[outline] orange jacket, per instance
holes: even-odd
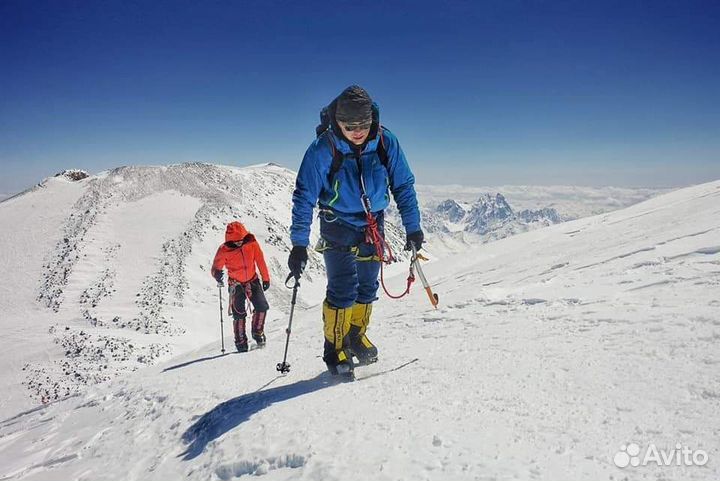
[[[270,282],[270,277],[261,248],[253,235],[249,233],[240,222],[233,222],[227,225],[225,236],[225,243],[219,247],[214,259],[211,271],[211,275],[215,277],[216,273],[227,266],[229,278],[241,283],[249,282],[256,277],[256,265],[263,281]]]

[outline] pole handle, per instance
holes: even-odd
[[[300,285],[299,281],[299,277],[295,277],[291,271],[287,277],[285,282],[285,286],[289,289],[296,289]],[[289,281],[293,278],[295,279],[295,281],[294,285],[288,285]]]

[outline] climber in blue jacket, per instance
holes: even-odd
[[[398,207],[407,236],[406,250],[422,248],[424,238],[414,185],[414,177],[396,137],[380,125],[378,108],[364,88],[354,85],[347,88],[321,112],[321,124],[316,128],[317,137],[307,150],[300,167],[293,196],[291,240],[293,246],[288,261],[291,273],[296,279],[300,277],[308,259],[307,252],[314,207],[319,207],[321,240],[315,250],[323,253],[327,274],[326,298],[323,304],[324,335],[325,339],[323,360],[332,374],[352,374],[353,356],[362,364],[377,361],[378,350],[367,337],[373,303],[377,298],[379,263],[376,247],[367,240],[368,212],[376,219],[380,234],[384,233],[384,210],[388,207],[391,193]]]

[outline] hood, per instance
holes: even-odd
[[[372,118],[373,122],[367,139],[363,145],[359,146],[355,146],[345,139],[340,128],[335,119],[335,111],[338,99],[336,97],[330,104],[322,109],[320,115],[321,122],[316,128],[316,134],[318,137],[324,132],[330,128],[338,139],[344,139],[352,149],[356,149],[362,151],[367,143],[376,138],[380,128],[380,118],[379,106],[373,101],[372,108]]]
[[[237,221],[235,221],[228,224],[226,229],[225,236],[225,242],[239,242],[243,240],[248,234],[248,232],[243,224]]]

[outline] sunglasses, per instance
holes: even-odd
[[[353,123],[342,123],[338,122],[341,127],[345,130],[351,132],[358,130],[367,130],[372,126],[372,121],[365,121],[367,122]]]

